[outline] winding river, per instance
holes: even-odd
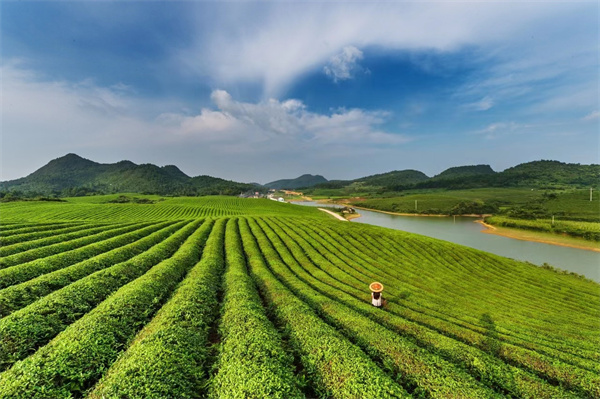
[[[448,241],[507,257],[533,263],[539,265],[547,263],[558,268],[581,274],[595,281],[600,282],[600,253],[591,251],[542,243],[521,240],[490,234],[481,233],[485,228],[470,217],[423,217],[394,215],[359,209],[361,217],[351,220],[356,223],[363,223],[415,233]],[[335,205],[325,205],[310,201],[302,201],[295,204],[324,207],[335,207]]]

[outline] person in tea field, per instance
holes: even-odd
[[[383,295],[382,297],[383,286],[381,283],[377,282],[372,282],[369,287],[371,291],[372,305],[378,308],[382,308],[384,304]]]

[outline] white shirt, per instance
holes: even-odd
[[[375,306],[379,307],[382,306],[382,295],[379,296],[379,299],[375,299],[373,293],[372,294],[372,305]]]

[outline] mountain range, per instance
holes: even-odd
[[[496,172],[488,165],[469,165],[449,168],[437,175],[430,177],[417,170],[409,170],[395,171],[363,177],[352,180],[334,180],[303,187],[296,184],[295,188],[304,188],[311,192],[320,189],[344,189],[347,193],[352,191],[359,192],[371,191],[390,192],[411,189],[463,189],[493,187],[523,187],[540,188],[597,187],[600,182],[600,165],[584,165],[545,160],[540,160],[517,165],[500,172]]]
[[[54,194],[69,196],[75,196],[96,193],[112,193],[125,192],[168,195],[236,195],[246,191],[256,189],[254,185],[230,181],[205,175],[193,177],[187,175],[174,165],[168,165],[160,167],[152,164],[142,164],[138,165],[130,161],[122,161],[111,164],[102,164],[81,157],[75,154],[68,154],[62,157],[55,159],[26,177],[10,181],[0,182],[0,191],[19,191],[24,193],[45,195]]]
[[[167,195],[237,195],[243,192],[265,191],[269,189],[338,189],[372,191],[399,191],[407,189],[458,189],[488,187],[531,187],[546,188],[599,186],[600,178],[600,165],[583,165],[544,160],[524,163],[497,173],[488,165],[473,165],[452,167],[432,177],[416,170],[393,171],[349,180],[328,180],[322,176],[306,174],[294,179],[284,179],[271,182],[264,185],[242,183],[204,175],[193,177],[187,175],[174,165],[158,166],[151,164],[136,164],[130,161],[122,161],[111,164],[102,164],[81,157],[75,154],[68,154],[50,162],[26,177],[0,183],[0,192],[11,192],[32,195],[46,195],[77,196],[98,193],[112,193],[125,192]]]

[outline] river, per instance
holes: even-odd
[[[542,243],[519,240],[492,234],[484,234],[485,227],[476,222],[473,217],[425,217],[393,215],[360,209],[361,217],[351,220],[356,223],[363,223],[415,233],[456,243],[499,255],[532,263],[538,265],[545,263],[564,270],[575,272],[600,283],[600,253],[591,251]],[[296,202],[296,204],[321,207],[334,206],[321,204],[311,201]]]

